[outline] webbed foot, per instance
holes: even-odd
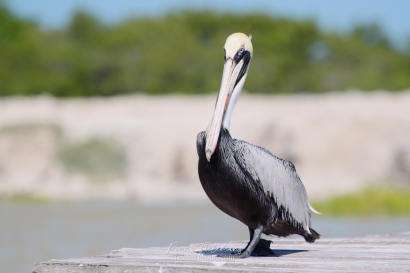
[[[251,256],[273,256],[276,254],[271,250],[270,245],[272,242],[273,241],[263,239],[261,238],[257,244],[252,252]]]
[[[273,241],[262,239],[262,237],[256,245],[250,256],[275,256],[275,253],[270,249],[270,245],[272,242]],[[248,244],[248,245],[238,253],[236,252],[232,252],[231,256],[234,256],[240,258],[239,256],[245,252],[248,247],[249,243]],[[244,257],[245,258],[249,256]]]

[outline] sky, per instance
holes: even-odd
[[[241,13],[247,13],[258,12],[287,18],[302,19],[314,19],[322,30],[334,30],[342,32],[346,32],[352,29],[354,25],[378,22],[392,42],[398,46],[403,46],[410,35],[410,0],[280,0],[257,0],[253,1],[229,0],[222,1],[218,0],[151,0],[147,1],[131,0],[3,0],[11,11],[23,18],[35,20],[44,28],[62,28],[68,24],[73,13],[78,10],[86,10],[107,24],[115,24],[134,16],[159,16],[168,12],[173,12],[183,9],[201,10],[206,9],[222,12]]]

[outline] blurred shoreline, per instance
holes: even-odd
[[[59,99],[47,96],[0,98],[0,196],[25,195],[40,196],[49,199],[93,199],[98,198],[131,199],[148,203],[158,203],[174,201],[205,202],[207,198],[201,187],[197,174],[196,134],[206,129],[212,115],[216,94],[198,96],[175,95],[163,96],[151,96],[141,95],[94,98]],[[321,199],[342,193],[351,192],[373,183],[401,184],[410,182],[410,91],[391,93],[380,91],[370,93],[350,92],[309,95],[242,95],[233,114],[231,129],[232,136],[266,148],[274,154],[294,163],[311,199]]]

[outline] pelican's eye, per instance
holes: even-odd
[[[243,58],[243,54],[245,51],[244,47],[242,45],[241,47],[237,52],[234,57],[235,62],[238,63],[239,63],[239,61]]]
[[[235,87],[245,74],[246,74],[251,57],[250,52],[245,50],[243,46],[237,51],[237,52],[234,57],[235,63],[237,64],[242,61],[243,61],[243,65],[236,80],[235,85]]]

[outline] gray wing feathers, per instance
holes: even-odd
[[[259,184],[267,194],[272,195],[280,209],[281,205],[293,218],[297,222],[303,225],[304,229],[309,232],[310,220],[309,204],[306,190],[295,169],[294,165],[290,162],[281,159],[275,156],[265,149],[240,140],[236,140],[234,157],[243,170],[247,172],[255,182]]]

